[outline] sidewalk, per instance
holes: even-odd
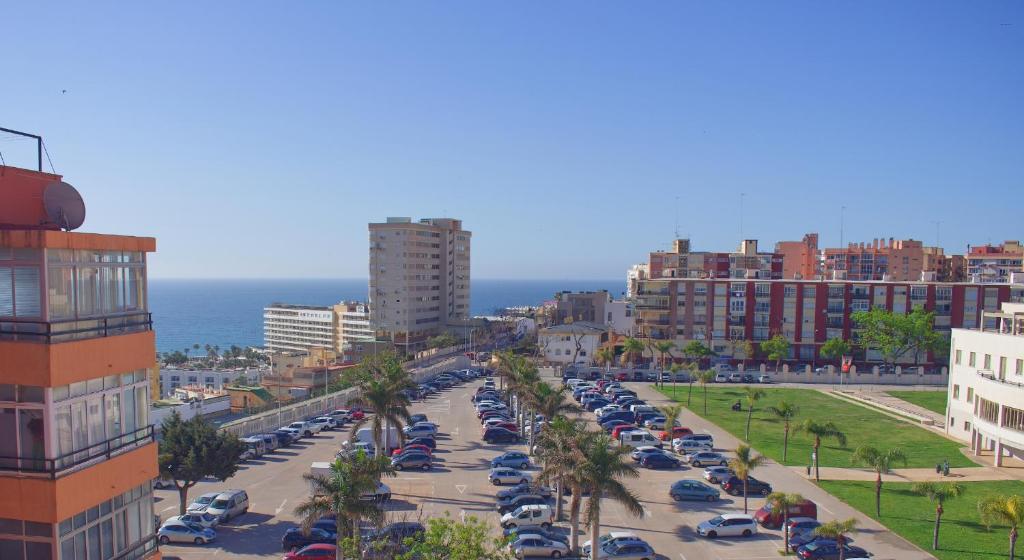
[[[947,482],[961,482],[1015,480],[1014,476],[993,467],[950,468],[950,475],[947,477],[935,472],[935,469],[921,468],[895,469],[890,473],[882,476],[883,482],[915,482],[924,481]],[[820,476],[822,480],[874,481],[877,474],[872,470],[854,468],[820,467]],[[787,467],[803,478],[812,479],[806,473],[806,467]]]
[[[942,431],[945,427],[945,419],[943,415],[917,405],[882,392],[867,391],[845,388],[839,391],[835,391],[838,395],[857,400],[893,413],[913,418],[921,422],[923,427]]]
[[[878,560],[918,560],[935,559],[933,556],[889,530],[884,526],[828,493],[806,477],[805,471],[801,468],[794,469],[770,460],[757,470],[756,477],[771,483],[776,490],[798,493],[818,504],[820,519],[843,519],[855,517],[859,524],[858,544],[871,551]],[[715,438],[716,449],[733,450],[742,442],[723,429],[684,408],[680,420],[682,424],[689,427],[696,433],[709,433]],[[667,404],[671,402],[666,396],[660,393],[649,383],[627,382],[626,386],[636,391],[640,398],[655,406]]]

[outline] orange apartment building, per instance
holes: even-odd
[[[804,235],[801,241],[781,241],[776,243],[775,253],[782,255],[783,263],[783,279],[813,279],[821,274],[820,255],[818,245],[819,237],[817,233],[809,233]]]
[[[84,219],[84,206],[74,190],[61,182],[61,176],[0,165],[0,557],[4,560],[72,560],[158,558],[153,521],[152,480],[158,475],[157,446],[149,420],[150,384],[155,353],[154,333],[147,305],[146,254],[155,251],[154,238],[72,232]]]
[[[921,241],[913,240],[896,240],[875,239],[870,243],[851,243],[845,248],[824,248],[824,270],[826,279],[844,279],[860,281],[881,280],[896,281],[919,281],[925,265],[925,249]]]

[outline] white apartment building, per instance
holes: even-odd
[[[992,451],[997,467],[1007,455],[1024,460],[1024,303],[1003,303],[1001,311],[983,311],[981,329],[952,329],[946,433],[969,443],[975,454],[985,451]]]
[[[385,223],[369,223],[369,299],[371,323],[398,343],[417,343],[438,332],[451,327],[463,326],[470,317],[470,252],[471,232],[462,229],[461,220],[447,218],[425,219],[415,222],[408,218],[388,217]]]
[[[192,387],[197,387],[210,390],[219,391],[226,385],[230,385],[241,376],[245,377],[250,385],[257,383],[261,373],[259,369],[253,368],[238,370],[221,370],[161,368],[159,376],[161,398],[165,398],[173,394],[177,388]]]
[[[636,295],[637,287],[637,283],[644,280],[647,280],[649,276],[649,265],[646,263],[640,263],[632,266],[627,272],[627,283],[626,298],[631,299]]]
[[[538,346],[545,361],[550,363],[586,365],[593,365],[596,353],[604,340],[608,329],[603,325],[582,321],[572,323],[557,325],[539,330],[538,337]]]
[[[356,342],[375,341],[375,332],[370,321],[369,305],[361,302],[344,302],[334,305],[334,310],[337,326],[337,352],[343,353],[346,347]]]
[[[315,346],[331,349],[337,349],[335,313],[333,307],[310,306],[275,303],[264,309],[264,345],[267,349],[275,351],[304,351]]]

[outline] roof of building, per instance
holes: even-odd
[[[585,321],[576,321],[576,322],[557,325],[546,328],[542,330],[549,333],[594,334],[605,333],[608,329],[603,325]]]
[[[252,393],[259,397],[266,402],[271,402],[275,400],[275,397],[268,390],[261,386],[248,387],[246,386],[230,386],[229,389],[243,391]]]

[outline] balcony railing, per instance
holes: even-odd
[[[157,537],[154,533],[130,548],[121,552],[112,558],[112,560],[134,560],[144,558],[151,553],[157,550]]]
[[[39,320],[5,319],[0,320],[0,340],[35,342],[49,344],[78,340],[107,337],[152,330],[152,315],[147,312],[83,319],[43,321]]]
[[[45,474],[54,479],[73,471],[77,467],[101,458],[108,459],[134,448],[150,443],[154,440],[153,425],[148,425],[135,431],[53,458],[0,456],[0,473],[7,472]]]
[[[1007,385],[1018,387],[1024,387],[1024,383],[1009,381],[996,375],[990,370],[978,370],[977,374],[981,377],[1000,383]]]

